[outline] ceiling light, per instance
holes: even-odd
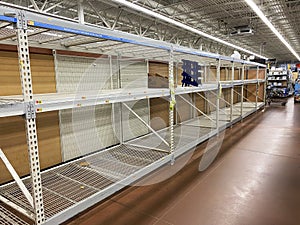
[[[271,23],[259,8],[252,0],[245,0],[245,1],[253,10],[260,18],[271,30],[280,40],[290,51],[300,62],[300,58],[299,56],[295,51],[290,45],[278,31]]]
[[[260,58],[267,59],[267,58],[263,56],[241,47],[228,42],[221,39],[208,34],[194,28],[182,23],[168,17],[162,15],[140,6],[125,0],[110,0],[118,4],[124,5],[125,6],[131,9],[144,13],[148,15],[166,22],[171,24],[189,31],[197,34],[215,41],[241,51],[249,54],[254,55]]]
[[[62,35],[48,32],[45,32],[42,34],[55,37],[62,37]]]

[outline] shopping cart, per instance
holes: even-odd
[[[289,90],[286,88],[278,88],[274,87],[271,85],[270,84],[267,88],[266,95],[266,101],[269,106],[272,103],[279,103],[283,106],[285,106],[287,102],[289,94]]]

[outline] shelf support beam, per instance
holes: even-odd
[[[241,117],[243,114],[243,108],[244,94],[244,84],[241,86],[241,111],[240,109],[241,113]],[[242,68],[241,79],[243,83],[244,83],[245,68],[245,66],[243,63]],[[245,99],[247,99],[246,97]]]
[[[222,92],[222,87],[220,81],[220,74],[221,64],[221,60],[219,59],[217,59],[218,64],[217,67],[217,72],[216,76],[217,75],[216,79],[218,83],[218,92],[216,100],[216,123],[217,131],[219,131],[219,119],[220,115],[219,117],[220,103],[220,99]]]
[[[35,105],[33,100],[32,79],[31,73],[29,51],[27,29],[27,21],[26,17],[25,12],[20,10],[21,11],[17,11],[17,39],[18,47],[19,67],[22,89],[22,93],[24,101],[26,107],[25,112],[26,132],[28,151],[30,165],[30,169],[32,188],[33,202],[33,206],[35,217],[35,224],[38,225],[45,223],[44,209],[41,178],[40,167],[38,144],[37,132],[36,125],[36,118]]]
[[[233,112],[234,96],[234,85],[233,85],[230,90],[231,91],[230,106],[230,122],[234,121],[233,120]],[[234,62],[232,62],[232,70],[231,77],[232,83],[234,82],[234,78],[235,66]]]

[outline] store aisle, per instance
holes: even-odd
[[[294,105],[291,98],[286,107],[273,104],[263,112],[259,112],[244,121],[227,130],[221,149],[221,153],[210,167],[202,173],[198,171],[200,156],[207,143],[201,144],[188,164],[174,176],[167,180],[158,184],[141,187],[130,187],[65,224],[96,225],[146,225],[150,224],[157,225],[271,225],[300,225],[300,219],[300,104]]]

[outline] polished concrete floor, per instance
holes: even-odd
[[[292,98],[285,107],[274,104],[262,111],[257,113],[231,128],[227,129],[224,138],[219,137],[209,143],[202,143],[190,159],[188,164],[172,177],[159,183],[146,186],[133,186],[126,189],[78,216],[65,224],[70,225],[78,224],[83,225],[300,225],[300,104],[294,105]],[[203,160],[215,155],[218,150],[221,150],[213,163],[204,171]],[[169,166],[163,170],[157,172],[157,174],[170,172],[173,168]],[[155,181],[155,177],[151,178],[144,181],[147,182]],[[202,156],[203,152],[208,150],[206,155]],[[217,148],[221,142],[221,149]]]

